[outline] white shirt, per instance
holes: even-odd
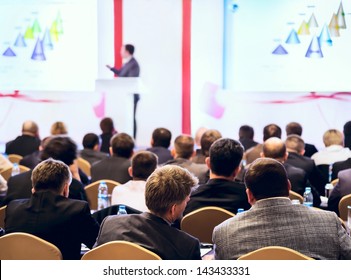
[[[316,165],[328,164],[332,164],[339,161],[344,161],[351,157],[351,152],[349,148],[344,148],[343,146],[337,145],[331,145],[325,149],[316,153],[311,157],[314,161]]]
[[[113,190],[111,200],[111,205],[119,204],[123,204],[131,207],[143,212],[148,210],[145,203],[145,189],[146,181],[135,181],[131,180],[124,184],[116,186]]]

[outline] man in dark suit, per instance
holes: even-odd
[[[333,189],[328,199],[328,210],[329,210],[333,211],[339,215],[339,211],[338,206],[340,201],[342,197],[346,195],[351,194],[351,167],[350,169],[346,169],[341,171],[338,173],[338,177],[339,181]]]
[[[324,177],[320,171],[316,166],[313,160],[305,156],[303,156],[305,151],[304,148],[305,144],[303,139],[297,135],[292,134],[287,137],[285,142],[286,148],[288,152],[288,157],[285,162],[293,166],[301,169],[305,171],[311,184],[314,186],[320,195],[324,196],[325,190],[325,186],[328,182]]]
[[[246,210],[250,208],[245,191],[245,186],[241,183],[233,180],[240,169],[240,164],[243,154],[243,146],[238,142],[228,138],[221,138],[214,142],[211,147],[209,152],[209,156],[206,160],[206,164],[210,170],[210,180],[205,184],[201,185],[193,191],[185,211],[185,214],[203,207],[211,206],[215,206],[223,208],[233,213],[237,213],[237,208],[243,208]]]
[[[172,136],[171,131],[165,128],[157,128],[153,131],[152,136],[151,143],[151,147],[146,150],[152,152],[158,156],[158,164],[162,164],[168,161],[173,159],[173,155],[172,157],[171,152],[169,149],[171,141]]]
[[[121,47],[121,56],[124,60],[125,62],[121,68],[119,69],[109,66],[111,65],[107,65],[105,66],[117,75],[117,76],[122,77],[139,77],[140,72],[140,68],[138,63],[134,57],[133,55],[135,50],[134,46],[130,44],[127,44]]]
[[[205,164],[206,163],[206,159],[209,155],[209,150],[211,146],[214,142],[222,137],[221,133],[217,130],[213,129],[207,129],[202,135],[200,141],[201,147],[200,152],[196,152],[196,155],[192,158],[192,162],[201,164]]]
[[[91,170],[91,181],[93,182],[104,179],[108,179],[113,180],[119,183],[123,184],[127,182],[132,179],[129,174],[128,169],[131,165],[131,158],[133,154],[134,145],[134,141],[128,134],[124,133],[118,133],[111,138],[111,143],[110,152],[111,156],[92,165]]]
[[[39,134],[39,130],[37,125],[35,122],[31,121],[27,121],[23,123],[22,128],[22,135],[17,137],[17,138],[7,143],[6,144],[5,154],[17,154],[23,156],[23,157],[32,153],[36,151],[38,151],[40,144]]]
[[[149,211],[141,214],[132,214],[120,216],[108,216],[102,223],[95,247],[110,241],[121,240],[132,242],[152,251],[165,260],[184,260],[201,259],[200,254],[200,245],[199,240],[186,233],[170,226],[172,223],[181,218],[184,210],[189,199],[191,188],[197,184],[197,179],[184,168],[169,165],[161,167],[153,172],[147,180],[145,191],[145,201]]]
[[[239,128],[239,140],[240,142],[243,146],[245,151],[250,149],[259,144],[257,143],[259,142],[254,141],[254,128],[248,125],[244,125]]]
[[[93,133],[87,133],[83,138],[82,144],[84,149],[80,151],[79,154],[80,157],[86,160],[92,165],[95,163],[108,157],[108,154],[99,151],[100,147],[99,146],[99,136]]]
[[[88,203],[84,201],[74,200],[68,198],[69,186],[71,182],[72,176],[68,166],[62,162],[51,159],[42,162],[33,170],[32,177],[33,195],[28,199],[21,199],[15,200],[9,203],[6,209],[5,228],[5,233],[22,232],[30,233],[37,236],[57,246],[60,250],[64,259],[80,259],[81,243],[83,243],[91,249],[94,244],[99,228],[97,222],[92,218]]]
[[[351,168],[351,158],[349,158],[344,161],[340,161],[336,162],[332,165],[332,180],[337,179],[338,177],[338,173],[343,170]]]

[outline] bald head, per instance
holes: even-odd
[[[268,158],[272,158],[280,161],[284,161],[286,159],[287,155],[285,143],[279,138],[275,137],[273,137],[266,140],[263,145],[263,152],[262,156]]]
[[[22,126],[22,134],[29,135],[31,136],[38,137],[38,130],[39,132],[38,126],[35,122],[31,121],[25,121]]]

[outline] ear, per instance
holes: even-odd
[[[287,152],[286,152],[284,157],[283,159],[285,162],[288,158],[289,153]]]
[[[289,193],[291,189],[291,183],[289,179],[288,180],[288,189]]]
[[[260,152],[260,156],[261,158],[265,158],[265,156],[263,152]]]
[[[69,195],[69,185],[67,182],[64,186],[62,193],[63,196],[68,197]]]
[[[248,199],[249,204],[252,205],[256,202],[256,200],[253,195],[249,188],[246,188],[246,192]]]
[[[152,138],[150,142],[151,147],[153,147],[154,143],[154,140]]]
[[[113,155],[113,151],[111,145],[109,148],[110,155],[112,156]]]
[[[196,151],[193,151],[192,155],[191,156],[192,159],[196,154]]]
[[[33,186],[31,190],[32,194],[36,193],[35,192],[35,190]]]
[[[210,157],[206,157],[205,160],[205,162],[209,170],[210,170]]]
[[[239,174],[241,170],[241,166],[240,165],[234,170],[233,175],[234,173],[234,177],[238,174]]]
[[[176,152],[174,147],[171,151],[171,155],[173,156],[174,159],[176,156]]]
[[[133,177],[133,172],[132,167],[131,165],[128,169],[128,173],[130,177]]]
[[[303,156],[305,153],[305,149],[304,149],[300,152],[301,153],[299,154]]]
[[[133,157],[134,153],[134,149],[131,153],[131,154],[129,158],[129,159]]]
[[[93,148],[94,151],[98,151],[99,149],[99,144],[96,144]]]

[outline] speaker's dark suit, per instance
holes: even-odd
[[[110,70],[120,77],[139,77],[140,72],[140,68],[138,63],[134,57],[133,57],[119,69],[112,67]]]
[[[9,155],[10,154],[17,154],[23,156],[23,157],[30,154],[39,149],[40,143],[41,142],[39,138],[27,135],[23,135],[19,136],[15,139],[7,143],[6,144],[6,148],[5,153]]]
[[[50,191],[41,191],[33,194],[30,199],[25,199],[15,200],[9,203],[6,209],[5,228],[6,233],[19,232],[26,232],[37,236],[57,246],[60,250],[64,259],[80,259],[81,243],[83,243],[91,249],[94,244],[100,227],[90,214],[90,209],[87,202],[69,199],[63,196],[55,194]]]
[[[121,240],[132,242],[152,251],[165,260],[197,260],[201,259],[200,252],[200,245],[199,240],[184,232],[172,227],[163,219],[150,213],[144,213],[140,214],[134,214],[119,216],[109,216],[102,222],[97,240],[94,247],[98,246],[110,241]]]

